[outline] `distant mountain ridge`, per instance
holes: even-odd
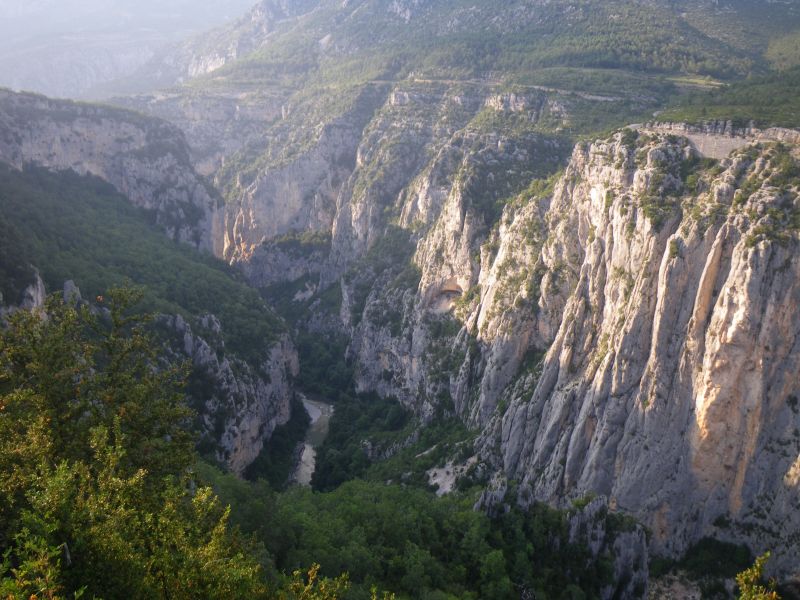
[[[100,1],[24,2],[17,0],[3,0],[0,8],[0,86],[33,91],[61,97],[95,97],[95,88],[131,73],[166,46],[240,15],[250,6],[250,0],[235,0],[190,2],[183,0],[133,2],[129,0]]]

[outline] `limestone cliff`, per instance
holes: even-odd
[[[190,400],[199,414],[204,438],[201,442],[201,449],[214,451],[219,461],[225,464],[235,473],[240,474],[256,458],[276,427],[287,422],[290,416],[290,402],[293,395],[292,378],[298,374],[297,353],[287,335],[283,334],[271,347],[265,360],[258,366],[251,365],[233,355],[226,354],[222,340],[220,322],[212,315],[204,315],[197,320],[195,329],[180,316],[163,316],[158,320],[172,335],[180,339],[169,347],[178,359],[191,359],[192,373],[189,383]]]
[[[558,153],[559,140],[533,133],[510,138],[467,126],[424,136],[401,123],[406,97],[393,93],[365,130],[354,170],[338,195],[329,267],[320,277],[342,287],[341,327],[349,332],[358,388],[396,397],[426,417],[448,409],[482,429],[480,457],[508,478],[520,480],[529,498],[558,503],[592,492],[608,496],[612,509],[635,515],[653,531],[652,546],[657,553],[678,553],[705,535],[751,544],[752,549],[779,548],[775,568],[790,574],[796,563],[799,437],[796,336],[798,260],[797,152],[791,132],[694,131],[657,125],[625,130],[606,140],[578,144],[561,176],[536,180],[533,169]],[[701,155],[713,135],[731,142],[734,153],[717,161]],[[462,106],[484,106],[484,102],[461,98]],[[512,110],[515,102],[499,103],[500,110]]]
[[[395,90],[368,127],[358,153],[356,168],[340,195],[333,231],[332,263],[322,280],[333,278],[344,271],[345,323],[352,324],[350,353],[356,364],[357,385],[363,390],[375,390],[417,407],[422,414],[432,414],[436,406],[455,400],[454,410],[463,415],[471,412],[474,401],[470,394],[479,393],[483,369],[474,327],[462,328],[461,322],[479,297],[485,266],[494,259],[493,252],[480,249],[502,212],[502,204],[537,176],[554,171],[568,147],[561,138],[535,130],[541,115],[553,111],[554,102],[545,94],[534,92],[512,104],[491,90],[450,87],[417,86]],[[503,135],[486,126],[486,121],[518,120],[525,124],[516,131]],[[520,358],[527,351],[527,339],[520,338]],[[455,320],[451,312],[457,304],[459,315]],[[499,384],[485,380],[491,389]]]
[[[661,133],[637,135],[630,131],[604,141],[579,145],[553,195],[548,215],[552,231],[539,257],[546,270],[538,303],[539,314],[563,315],[537,334],[544,343],[552,342],[533,393],[511,395],[512,405],[486,428],[484,451],[508,477],[520,480],[534,498],[555,502],[591,491],[607,495],[616,508],[634,514],[652,530],[655,551],[678,552],[704,535],[746,542],[756,551],[775,548],[778,569],[794,573],[799,525],[796,508],[800,494],[797,460],[800,453],[797,338],[798,212],[797,148],[764,141],[744,146],[715,165],[700,163],[686,138]]]
[[[267,166],[247,177],[241,173],[236,173],[234,179],[228,182],[224,246],[226,258],[235,262],[246,261],[263,241],[293,232],[304,231],[330,232],[336,209],[336,199],[343,182],[351,172],[353,159],[367,119],[376,102],[380,101],[382,91],[370,88],[357,95],[348,111],[331,121],[320,123],[314,141],[288,156],[287,151],[295,142],[296,131],[288,124],[277,132],[281,143],[273,143],[260,150],[264,152],[262,160]]]
[[[153,212],[157,221],[171,237],[202,249],[221,253],[221,247],[214,241],[221,239],[220,197],[193,169],[183,134],[174,126],[127,111],[99,106],[54,100],[31,94],[20,94],[0,90],[0,160],[20,168],[29,162],[55,170],[72,170],[80,174],[91,174],[106,180],[134,204]]]

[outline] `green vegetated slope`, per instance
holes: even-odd
[[[662,98],[682,87],[704,87],[716,80],[733,81],[800,61],[800,51],[794,42],[800,30],[800,9],[795,3],[678,1],[663,3],[622,0],[565,0],[543,3],[514,0],[504,3],[439,0],[418,5],[408,3],[408,13],[396,10],[406,5],[380,0],[342,3],[329,0],[320,2],[319,8],[277,30],[260,50],[190,84],[197,89],[252,86],[300,90],[306,96],[325,90],[340,90],[373,81],[396,81],[410,77],[420,80],[478,80],[520,85],[531,84],[592,93],[639,94]]]
[[[59,290],[66,279],[73,279],[85,297],[93,298],[111,287],[128,282],[145,287],[144,308],[192,318],[212,312],[220,318],[227,350],[256,363],[283,326],[256,292],[241,282],[235,271],[217,259],[167,239],[155,226],[146,212],[136,208],[107,184],[95,178],[79,176],[71,172],[55,173],[32,167],[21,172],[0,164],[0,250],[0,289],[8,303],[17,302],[22,289],[30,283],[33,267],[38,269],[49,290]]]
[[[666,3],[626,0],[558,0],[554,2],[438,0],[422,3],[367,0],[345,3],[321,0],[316,8],[299,17],[280,22],[259,49],[181,87],[181,94],[191,101],[194,96],[239,93],[280,97],[290,110],[264,126],[264,132],[227,159],[216,178],[225,196],[233,197],[260,172],[286,164],[314,146],[325,124],[342,119],[367,123],[393,86],[413,84],[417,86],[449,85],[520,93],[547,92],[568,108],[568,116],[561,119],[542,119],[531,126],[532,131],[586,137],[652,118],[666,107],[689,106],[686,110],[668,113],[669,118],[743,118],[748,112],[720,97],[731,86],[730,93],[754,95],[774,88],[746,88],[739,92],[740,81],[769,76],[800,61],[800,10],[796,3],[734,0],[723,2],[676,0]],[[777,99],[771,107],[748,101],[746,107],[758,123],[800,125],[795,113],[779,107]],[[498,133],[514,136],[513,123],[499,128]],[[782,99],[792,89],[778,77]],[[690,107],[715,104],[703,113]]]
[[[713,120],[732,120],[738,126],[746,126],[752,123],[758,127],[800,127],[800,68],[792,68],[784,71],[751,78],[710,92],[690,94],[675,101],[658,119],[692,123]]]
[[[539,69],[558,66],[630,69],[653,73],[689,73],[719,77],[738,77],[766,67],[764,53],[776,31],[789,32],[800,23],[800,16],[792,5],[775,6],[766,2],[717,5],[709,2],[672,2],[668,3],[588,0],[540,3],[517,0],[501,3],[439,0],[418,5],[409,2],[407,16],[389,0],[365,0],[343,4],[330,0],[321,2],[319,8],[275,34],[261,50],[212,74],[211,81],[279,83],[290,85],[310,76],[327,83],[359,80],[378,73],[402,75],[412,70],[418,78],[526,78]],[[319,44],[325,35],[331,35],[330,44]]]
[[[265,484],[249,484],[204,466],[199,472],[211,482],[223,501],[232,504],[232,521],[264,543],[273,565],[279,570],[291,570],[306,564],[311,556],[321,563],[323,575],[348,572],[354,585],[345,599],[367,599],[372,585],[393,590],[402,599],[518,599],[521,589],[534,592],[537,598],[599,598],[600,588],[613,583],[613,568],[609,556],[592,557],[585,545],[569,543],[567,513],[537,505],[526,511],[514,509],[495,518],[474,510],[475,492],[459,493],[439,498],[422,489],[394,484],[360,481],[349,481],[332,492],[321,494],[297,487],[281,494],[273,494]],[[607,514],[610,536],[630,529],[631,523]]]

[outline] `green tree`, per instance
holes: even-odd
[[[193,471],[198,459],[189,430],[190,412],[185,406],[182,389],[187,369],[165,360],[148,329],[149,320],[133,312],[142,293],[118,288],[97,301],[96,308],[78,307],[51,296],[42,310],[16,312],[0,330],[0,598],[7,600],[64,600],[78,597],[149,599],[278,598],[282,600],[338,600],[348,587],[346,575],[335,579],[317,578],[318,565],[309,570],[307,582],[298,571],[281,586],[268,586],[262,564],[265,553],[230,524],[230,511]]]
[[[774,581],[771,581],[765,586],[763,582],[763,575],[764,567],[770,557],[770,553],[768,552],[757,558],[754,565],[736,576],[736,581],[739,588],[739,600],[780,600],[780,597],[775,590],[776,585]]]
[[[287,587],[278,593],[278,600],[338,600],[351,587],[346,574],[334,579],[319,578],[318,574],[321,567],[317,564],[313,564],[305,575],[301,570],[295,570]]]
[[[50,297],[42,311],[15,313],[0,334],[0,546],[3,550],[1,591],[8,598],[55,598],[80,596],[144,598],[195,598],[264,597],[267,592],[259,566],[235,531],[227,527],[229,513],[208,488],[198,488],[188,467],[194,463],[193,438],[187,428],[189,411],[185,408],[180,390],[184,369],[170,364],[157,355],[158,345],[147,332],[147,321],[131,313],[139,293],[114,289],[102,303],[108,311],[74,307]]]

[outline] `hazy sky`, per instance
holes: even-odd
[[[49,95],[67,97],[91,97],[97,86],[126,77],[169,44],[224,24],[245,14],[258,0],[0,0],[0,87],[39,92]]]
[[[8,43],[9,37],[20,39],[36,35],[58,33],[62,34],[107,31],[116,32],[137,29],[153,29],[166,34],[172,31],[205,29],[241,15],[254,4],[257,0],[0,0],[0,32],[4,32],[3,43]]]

